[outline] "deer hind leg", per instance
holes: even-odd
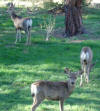
[[[88,66],[87,70],[86,81],[87,84],[89,82],[89,78],[90,68]]]
[[[27,35],[26,45],[30,45],[31,43],[31,37],[30,28],[26,28],[28,29],[25,31]]]
[[[19,42],[21,42],[21,30],[19,30]]]
[[[83,74],[79,77],[81,77],[80,80],[81,78],[80,82],[80,86],[84,85],[83,84]],[[81,67],[84,72],[84,65],[82,63]]]
[[[60,111],[63,111],[63,106],[64,100],[60,100],[59,103]]]
[[[28,45],[31,45],[31,34],[30,29],[29,27],[28,36]]]
[[[83,84],[83,75],[81,75],[80,86],[84,85]]]
[[[87,65],[84,65],[83,72],[84,70],[84,76],[86,82],[87,80],[87,74],[88,76],[87,71]]]
[[[16,36],[15,45],[18,41],[19,32],[17,28],[16,31]]]
[[[44,99],[44,98],[45,97],[40,94],[36,95],[34,98],[34,102],[32,106],[32,111],[35,111],[36,109]]]
[[[85,65],[84,70],[84,75],[86,84],[87,83],[89,82],[89,69],[88,65]]]

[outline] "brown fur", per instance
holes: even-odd
[[[70,77],[68,81],[64,82],[58,81],[60,82],[45,81],[38,81],[32,84],[31,87],[31,94],[34,95],[34,101],[32,107],[32,111],[36,111],[35,110],[44,99],[52,100],[56,100],[59,101],[60,109],[60,111],[63,111],[63,104],[65,99],[69,97],[72,93],[75,87],[75,82],[77,78],[78,75],[83,73],[82,72],[81,70],[81,72],[79,71],[75,73],[76,72],[70,72],[66,67],[65,72],[66,73],[67,73],[69,77]]]

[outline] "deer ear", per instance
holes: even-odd
[[[78,73],[78,75],[82,75],[84,71],[83,70],[79,70]]]
[[[65,67],[64,72],[69,75],[70,73],[70,71],[67,67],[66,69]]]

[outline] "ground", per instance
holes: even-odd
[[[23,38],[22,42],[15,44],[14,45],[15,37],[15,30],[12,22],[9,16],[6,12],[6,8],[1,8],[0,11],[0,111],[29,111],[31,110],[32,102],[32,98],[30,92],[30,87],[31,83],[36,81],[39,80],[62,81],[66,81],[66,79],[68,79],[64,73],[64,68],[67,67],[73,70],[74,71],[76,71],[80,69],[80,57],[79,59],[81,48],[84,46],[90,46],[94,53],[93,62],[97,61],[96,65],[95,66],[90,74],[90,80],[89,84],[84,84],[83,87],[79,87],[80,78],[78,78],[76,85],[76,87],[72,95],[67,99],[66,100],[64,106],[65,111],[99,111],[100,109],[100,76],[99,72],[100,68],[100,35],[100,11],[99,9],[95,9],[85,8],[83,16],[83,22],[84,26],[87,31],[87,33],[82,35],[77,35],[70,39],[56,36],[57,34],[54,34],[55,36],[52,36],[49,41],[45,42],[45,30],[44,32],[43,28],[41,32],[40,24],[44,24],[44,20],[48,20],[49,15],[45,14],[41,15],[40,14],[35,16],[30,15],[30,18],[31,16],[33,20],[32,37],[32,45],[30,46],[25,46],[25,35],[23,32]],[[59,111],[58,102],[45,100],[38,108],[37,111]],[[56,23],[55,30],[59,32],[58,35],[63,32],[64,28],[64,16],[63,14],[61,15],[57,15],[56,18]],[[26,9],[21,9],[21,13],[17,13],[20,15],[27,16]]]

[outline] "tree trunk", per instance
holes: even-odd
[[[70,36],[69,37],[77,34],[78,33],[83,33],[82,20],[82,14],[81,10],[82,0],[65,0],[65,30],[66,36]]]

